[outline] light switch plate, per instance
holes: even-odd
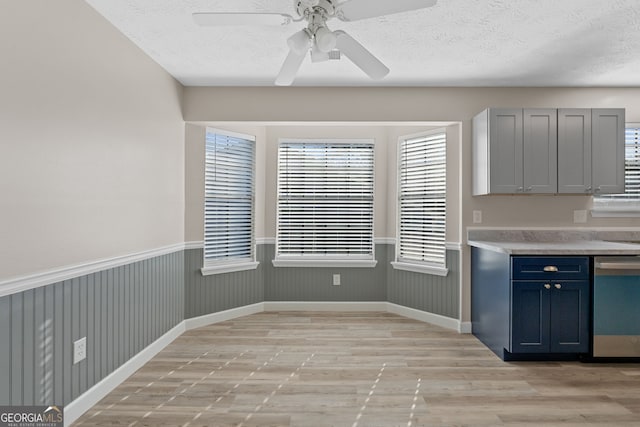
[[[482,211],[480,210],[474,210],[473,213],[473,223],[477,224],[482,223]]]

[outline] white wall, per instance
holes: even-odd
[[[0,280],[184,242],[184,124],[181,111],[182,87],[178,83],[84,2],[79,0],[3,1],[0,5],[0,51],[3,57],[0,74]]]

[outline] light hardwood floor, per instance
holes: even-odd
[[[503,362],[471,335],[463,335],[431,325],[387,313],[274,312],[257,314],[186,332],[79,419],[73,426],[298,426],[313,427],[336,426],[361,427],[392,426],[640,426],[640,364],[585,364],[578,362]]]

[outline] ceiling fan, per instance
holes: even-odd
[[[197,24],[205,26],[254,25],[270,25],[283,26],[295,22],[306,21],[307,26],[289,37],[287,41],[290,50],[275,81],[276,85],[285,86],[291,85],[308,51],[313,63],[340,58],[341,52],[372,79],[381,79],[389,73],[389,69],[359,42],[343,30],[331,31],[327,26],[327,21],[333,18],[346,22],[355,21],[430,7],[436,4],[438,0],[347,0],[340,2],[336,0],[293,0],[293,5],[298,18],[282,13],[236,13],[216,12],[194,13],[193,18]]]

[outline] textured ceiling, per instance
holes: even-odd
[[[440,0],[433,8],[347,23],[334,19],[328,22],[331,30],[344,29],[365,46],[391,69],[390,75],[379,81],[373,81],[347,59],[315,64],[306,58],[293,85],[305,86],[640,86],[640,0]],[[294,15],[293,0],[87,0],[94,8],[185,86],[271,86],[288,52],[286,38],[305,26],[302,21],[281,27],[200,27],[193,22],[191,14],[195,12],[276,12]]]

